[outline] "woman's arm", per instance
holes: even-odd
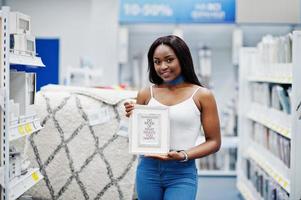
[[[207,90],[209,89],[202,88],[202,91],[197,93],[197,97],[198,97],[201,109],[201,120],[205,136],[206,141],[203,143],[186,151],[187,154],[189,159],[194,159],[203,157],[216,152],[220,149],[221,143],[221,139],[219,119],[217,107],[215,99],[211,91]]]

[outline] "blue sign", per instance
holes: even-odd
[[[121,24],[132,23],[235,23],[235,0],[121,0],[120,3],[119,21]]]

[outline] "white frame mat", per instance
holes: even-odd
[[[165,154],[169,152],[170,148],[170,128],[169,111],[168,107],[149,106],[143,105],[136,105],[130,118],[129,127],[129,153],[136,154]]]

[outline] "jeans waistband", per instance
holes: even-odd
[[[196,160],[189,160],[186,162],[182,162],[174,160],[172,160],[166,161],[153,158],[143,156],[139,156],[139,165],[146,167],[153,168],[163,167],[166,168],[175,169],[196,168],[195,161]]]

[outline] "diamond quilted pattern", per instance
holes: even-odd
[[[47,167],[45,167],[45,171],[47,174],[49,178],[49,181],[51,184],[56,195],[59,191],[64,185],[71,173],[71,171],[69,167],[62,168],[61,170],[56,170],[57,168],[61,168],[61,163],[68,163],[68,159],[66,153],[64,149],[61,149],[56,155],[52,161],[51,161]]]
[[[104,162],[101,158],[99,154],[96,154],[91,161],[91,163],[87,165],[87,166],[79,176],[83,183],[86,187],[87,188],[87,192],[90,198],[93,199],[108,185],[109,185],[111,181],[109,177],[108,175],[107,177],[108,171],[107,167]],[[95,183],[97,183],[97,187],[95,187]],[[102,163],[101,165],[99,164]]]
[[[67,191],[63,193],[57,197],[55,197],[59,199],[57,200],[66,200],[70,199],[75,200],[80,200],[85,199],[83,195],[81,194],[74,193],[72,190],[67,190]],[[80,191],[80,189],[76,181],[73,180],[70,184],[70,187],[74,188],[76,190]]]
[[[31,189],[28,193],[37,198],[58,200],[89,199],[128,199],[131,197],[134,180],[134,168],[136,164],[136,157],[127,153],[128,143],[128,139],[116,135],[120,118],[116,107],[83,95],[54,92],[41,92],[37,94],[38,106],[37,111],[41,118],[44,129],[30,136],[30,144],[32,148],[29,151],[30,156],[39,167],[44,177],[43,181],[38,186]],[[112,110],[114,118],[109,122],[94,126],[89,126],[86,113],[86,109],[92,109],[94,106],[107,107]]]
[[[44,129],[37,134],[35,136],[35,144],[37,148],[37,149],[40,153],[40,158],[43,163],[48,162],[49,162],[48,159],[52,159],[52,156],[50,155],[55,155],[54,150],[61,144],[61,140],[59,132],[55,129],[50,128],[55,126],[53,120],[49,120],[43,125],[44,127]],[[47,141],[51,140],[52,142],[50,143]]]
[[[124,140],[124,138],[119,137],[115,139],[117,140],[112,141],[112,142],[108,147],[104,149],[104,155],[107,159],[112,169],[113,175],[116,178],[122,176],[122,174],[127,167],[128,163],[132,160],[132,155],[123,153],[126,150],[124,149],[128,149],[128,144],[126,140]],[[117,160],[122,160],[127,162],[114,162]]]
[[[83,126],[85,123],[85,122],[80,113],[75,111],[74,108],[75,110],[77,106],[76,104],[76,100],[74,96],[68,100],[68,106],[61,107],[63,108],[59,110],[55,113],[55,118],[57,122],[63,122],[65,123],[59,127],[62,129],[63,136],[65,140],[66,140],[71,137],[73,133],[80,131],[80,130]],[[76,121],[78,123],[73,123]]]
[[[70,157],[71,157],[74,163],[74,167],[75,171],[79,171],[80,169],[83,165],[87,158],[86,154],[87,155],[91,155],[95,152],[97,148],[96,143],[92,135],[89,131],[89,129],[86,125],[67,145],[68,145],[70,153]],[[79,151],[79,149],[85,149],[85,151]]]

